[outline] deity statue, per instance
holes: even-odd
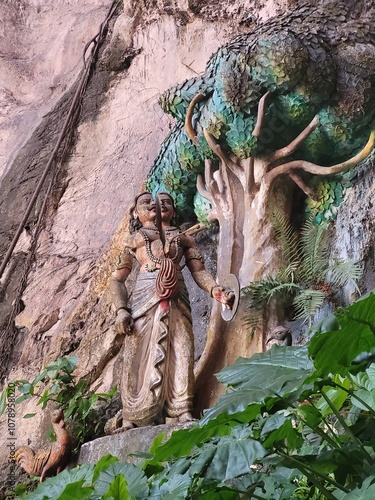
[[[232,291],[217,284],[211,275],[205,268],[203,259],[192,237],[180,231],[172,222],[176,214],[172,197],[166,193],[160,193],[155,201],[149,192],[145,192],[136,197],[134,206],[131,210],[130,231],[126,238],[124,250],[120,256],[116,269],[111,276],[109,285],[116,314],[115,329],[126,336],[123,354],[123,371],[121,379],[122,420],[113,431],[118,432],[134,427],[163,423],[167,417],[169,422],[187,422],[193,419],[192,409],[194,382],[193,365],[194,344],[189,299],[181,271],[183,259],[197,285],[230,309],[234,299]],[[140,268],[132,298],[128,303],[128,293],[125,282],[132,269],[134,258],[138,261]]]

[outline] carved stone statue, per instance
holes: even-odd
[[[230,308],[233,300],[233,293],[217,284],[205,267],[202,256],[197,249],[194,239],[171,224],[175,214],[174,203],[169,194],[159,193],[157,203],[149,192],[144,192],[136,198],[134,207],[131,211],[130,232],[126,239],[124,250],[110,279],[110,288],[116,311],[115,327],[118,332],[130,337],[126,338],[123,353],[123,373],[121,381],[122,415],[122,425],[116,432],[139,426],[163,423],[167,417],[170,421],[183,422],[192,420],[192,405],[194,380],[193,369],[193,337],[189,299],[181,272],[182,258],[197,284],[219,302]],[[134,258],[140,263],[140,270],[130,304],[125,282],[131,271]]]

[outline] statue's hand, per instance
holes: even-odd
[[[217,285],[219,286],[215,286],[212,290],[212,297],[219,302],[225,305],[227,309],[231,309],[234,301],[235,296],[233,291],[231,289],[222,287],[223,286]]]
[[[117,332],[125,335],[128,335],[132,333],[132,331],[134,323],[133,319],[131,315],[127,310],[123,309],[119,309],[116,316],[115,324],[115,328]]]

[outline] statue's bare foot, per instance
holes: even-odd
[[[178,416],[177,421],[179,423],[184,423],[189,422],[194,420],[194,419],[190,412],[185,412]]]
[[[131,429],[135,427],[133,423],[125,420],[123,422],[121,427],[116,429],[111,433],[113,434],[117,434],[123,432],[124,432]]]
[[[130,429],[134,427],[133,423],[129,421],[123,420],[122,414],[122,410],[120,410],[117,414],[106,422],[104,429],[105,434],[107,435],[111,435],[125,431]]]

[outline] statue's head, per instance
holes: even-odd
[[[135,197],[134,203],[130,210],[130,215],[129,228],[131,233],[133,233],[148,223],[154,224],[156,219],[156,203],[151,193],[149,192],[143,192]],[[162,221],[167,223],[173,225],[176,212],[173,198],[167,193],[163,192],[157,194],[160,204]]]
[[[172,196],[165,192],[161,192],[157,194],[161,209],[161,216],[162,220],[170,224],[170,225],[174,225],[174,221],[176,217],[176,211],[174,203]]]

